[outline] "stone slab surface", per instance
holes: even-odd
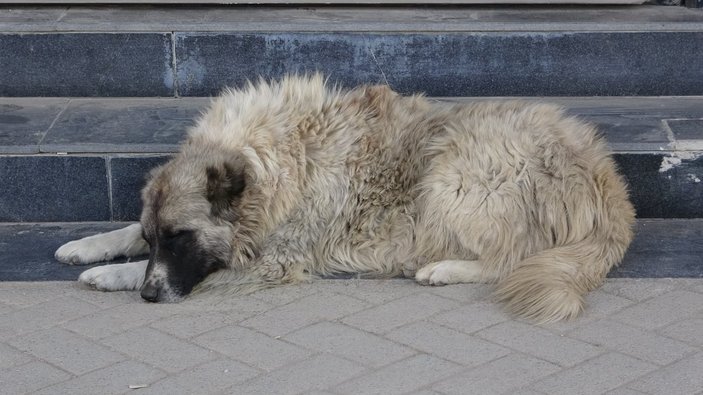
[[[149,170],[167,160],[167,156],[159,153],[154,155],[125,155],[101,157],[89,156],[0,156],[0,164],[7,171],[0,174],[5,189],[0,192],[0,221],[8,222],[81,221],[138,221],[141,210],[140,191],[144,184]],[[638,153],[616,154],[614,158],[629,187],[631,200],[635,207],[639,218],[699,218],[703,216],[703,158],[696,153],[673,152],[668,154],[658,153]],[[89,167],[80,167],[80,163],[88,163]],[[34,197],[34,201],[28,201],[27,196]]]
[[[30,281],[75,280],[80,272],[91,266],[69,266],[58,263],[53,257],[54,251],[65,242],[90,235],[127,226],[126,222],[113,223],[100,222],[93,223],[13,224],[0,224],[0,281]],[[609,277],[640,278],[669,278],[674,277],[703,278],[703,262],[700,258],[703,254],[703,219],[639,219],[637,223],[636,236],[628,251],[622,264],[611,271]],[[347,321],[369,332],[386,333],[405,324],[406,316],[440,312],[422,308],[422,304],[434,298],[430,296],[426,298],[418,297],[418,303],[411,305],[390,303],[375,310],[365,310],[363,304],[353,307],[361,311],[356,315],[348,315]],[[301,329],[301,321],[305,321],[305,313],[295,309],[306,307],[286,303],[286,307],[271,313],[249,318],[249,325],[265,333],[281,334]],[[445,327],[472,327],[459,316],[447,313],[439,316]],[[385,300],[384,296],[373,293],[362,296],[373,303]],[[479,322],[498,323],[500,317],[481,315]],[[338,313],[320,308],[317,314],[325,319]],[[448,286],[445,297],[462,301],[464,295],[451,295],[452,288]],[[408,314],[389,316],[389,311],[404,312]],[[348,300],[340,299],[341,304],[347,303],[349,309],[354,309]],[[279,316],[287,316],[285,322],[277,321]],[[379,316],[385,316],[384,320],[374,320]],[[474,310],[466,312],[477,314]]]
[[[60,221],[137,220],[141,209],[139,193],[149,169],[165,160],[167,154],[175,151],[195,116],[209,103],[207,98],[162,99],[122,98],[79,99],[23,98],[0,98],[0,108],[7,110],[6,117],[0,116],[0,155],[0,163],[7,168],[0,175],[4,188],[0,193],[0,221]],[[531,99],[523,99],[557,103],[566,107],[568,112],[598,125],[611,148],[618,153],[615,158],[630,187],[632,199],[641,218],[673,217],[694,218],[703,216],[703,161],[700,154],[703,150],[703,97],[562,98],[554,97]],[[448,101],[492,100],[497,98],[436,98]],[[42,198],[29,203],[23,191]]]
[[[170,35],[157,33],[101,34],[86,34],[67,33],[63,34],[0,34],[0,53],[14,55],[0,57],[0,96],[173,96],[173,64]]]
[[[51,153],[61,152],[74,153],[167,153],[174,152],[199,113],[207,107],[210,99],[199,97],[176,98],[94,98],[90,99],[48,98],[0,98],[0,153],[19,154],[38,152]],[[564,106],[570,113],[598,125],[613,150],[618,152],[703,151],[703,96],[687,97],[510,97],[514,99],[555,103]],[[463,102],[507,99],[503,97],[454,97],[431,99],[452,102]]]
[[[0,222],[62,221],[98,221],[110,219],[106,162],[104,158],[89,156],[84,157],[64,156],[0,156]]]
[[[43,99],[38,102],[33,98],[23,99],[17,98],[9,99],[0,97],[0,154],[7,153],[38,153],[40,142],[51,127],[58,114],[65,110],[68,100],[63,98],[53,99]]]
[[[491,6],[473,7],[434,6],[430,4],[419,7],[405,6],[370,7],[358,6],[281,6],[273,7],[261,6],[187,6],[175,7],[143,6],[50,6],[38,7],[13,5],[0,11],[0,32],[57,32],[61,31],[96,32],[132,31],[139,32],[196,31],[251,31],[255,32],[332,31],[392,32],[403,31],[654,31],[689,31],[703,28],[703,16],[700,12],[682,7],[641,6],[635,7],[600,6],[596,7],[553,6],[545,7],[530,7],[522,6],[500,7]]]
[[[432,96],[592,96],[703,95],[703,70],[695,67],[677,68],[681,64],[700,64],[703,52],[703,32],[671,33],[563,33],[536,32],[514,33],[435,33],[429,34],[407,33],[230,33],[175,33],[178,93],[184,96],[216,95],[225,86],[241,86],[255,76],[278,78],[287,73],[321,71],[343,86],[385,82],[402,93],[422,91]]]
[[[117,229],[128,225],[128,223],[116,223],[102,222],[100,223],[74,223],[54,224],[12,225],[6,224],[0,226],[0,261],[0,279],[7,281],[34,281],[50,279],[57,280],[75,280],[81,272],[92,266],[77,266],[61,265],[54,259],[53,255],[57,248],[67,241]]]
[[[140,216],[142,204],[140,191],[145,185],[150,170],[168,160],[168,156],[148,156],[138,157],[130,156],[124,157],[114,157],[110,159],[110,167],[112,207],[112,221],[123,221],[138,220]]]
[[[41,140],[41,152],[174,152],[185,135],[185,131],[192,125],[199,114],[200,108],[207,103],[208,99],[180,100],[129,99],[106,100],[74,99],[57,119],[45,137]]]
[[[488,298],[491,286],[471,284],[426,288],[410,281],[394,280],[325,280],[274,289],[228,299],[202,295],[177,304],[146,304],[136,292],[98,293],[69,282],[0,282],[0,299],[8,307],[0,313],[0,378],[7,393],[132,393],[130,386],[143,386],[138,391],[148,393],[306,393],[516,394],[572,393],[577,394],[635,394],[644,393],[699,394],[703,388],[700,372],[703,361],[702,327],[690,325],[703,318],[703,279],[609,279],[604,286],[588,295],[586,315],[569,322],[539,326],[510,316]],[[292,311],[301,312],[300,329],[283,335],[274,335],[251,326],[247,317],[285,315]],[[665,326],[643,327],[632,321],[632,312],[652,307],[671,312]],[[388,333],[368,332],[373,320],[381,323],[389,318],[401,324]],[[107,316],[114,322],[106,336],[95,336],[85,329],[105,326]],[[391,307],[406,305],[423,307],[427,313],[392,318],[413,312],[410,307],[400,311]],[[202,333],[182,329],[196,320],[209,323]],[[451,327],[445,326],[447,315],[465,315],[466,328],[455,321]],[[461,301],[444,297],[448,288],[466,295]],[[497,320],[472,322],[472,315],[501,317]],[[366,321],[347,319],[369,311]],[[318,314],[319,308],[339,314]]]
[[[203,7],[116,7],[0,8],[0,51],[15,55],[0,59],[0,96],[186,96],[215,94],[226,85],[240,86],[247,78],[277,77],[285,73],[321,70],[345,86],[385,81],[401,92],[424,91],[432,95],[491,96],[501,95],[556,96],[595,95],[702,95],[703,70],[678,65],[700,63],[703,20],[698,12],[680,7],[588,8],[547,7],[526,9],[434,7],[425,8],[273,7]]]

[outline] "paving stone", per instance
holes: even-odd
[[[700,347],[703,346],[703,317],[694,317],[677,322],[661,329],[659,332],[664,335],[671,338],[686,342],[692,345]]]
[[[640,278],[633,279],[609,278],[600,289],[604,292],[629,299],[638,302],[658,296],[680,288],[681,284],[680,279],[662,279]]]
[[[604,292],[597,290],[587,294],[585,298],[585,310],[578,318],[571,320],[548,324],[545,328],[562,332],[566,332],[570,330],[584,326],[586,323],[598,320],[608,316],[633,304],[631,300]]]
[[[251,312],[227,311],[207,311],[209,312],[198,313],[186,312],[182,314],[176,314],[152,323],[150,326],[159,330],[185,339],[194,337],[209,331],[237,323],[255,314]]]
[[[696,282],[692,284],[688,287],[691,291],[697,292],[703,294],[703,282]]]
[[[491,294],[494,289],[493,285],[479,284],[452,284],[454,285],[438,286],[434,286],[428,287],[428,291],[436,295],[462,302],[469,302],[469,303],[486,301],[490,300]]]
[[[410,346],[421,351],[470,367],[478,365],[501,357],[508,354],[509,350],[463,333],[428,322],[417,322],[388,333],[385,337]]]
[[[570,332],[569,336],[602,346],[606,347],[610,350],[633,356],[646,361],[661,365],[667,365],[689,354],[695,353],[696,349],[678,341],[617,322],[604,320],[589,324]]]
[[[15,366],[25,364],[33,359],[28,355],[3,343],[0,343],[0,369],[4,369],[9,368]]]
[[[250,295],[253,297],[274,305],[284,305],[318,292],[313,283],[300,283],[302,284],[288,285],[261,290]]]
[[[620,386],[655,369],[656,366],[625,355],[614,353],[608,353],[585,362],[577,366],[561,371],[530,386],[533,388],[547,393],[592,394],[602,393]]]
[[[308,325],[324,320],[336,319],[363,309],[370,305],[357,299],[342,295],[321,293],[311,295],[243,321],[242,325],[250,327],[273,336],[279,336]]]
[[[701,373],[701,367],[703,367],[703,353],[699,353],[651,373],[643,377],[638,378],[635,382],[628,384],[627,387],[650,394],[664,394],[671,395],[700,393],[703,388],[703,376]]]
[[[480,395],[513,393],[513,391],[560,370],[559,366],[550,363],[536,358],[514,353],[467,371],[461,372],[454,376],[443,380],[433,385],[433,388],[444,394],[475,394]]]
[[[372,367],[379,367],[410,356],[416,354],[414,350],[397,344],[376,335],[358,330],[339,323],[322,322],[299,330],[285,336],[283,339],[315,351],[330,353]]]
[[[609,391],[604,394],[608,395],[644,395],[645,393],[638,391],[622,387],[617,389]]]
[[[234,394],[287,394],[306,393],[312,390],[318,390],[327,388],[366,371],[361,365],[326,354],[322,354],[307,360],[290,365],[265,375],[260,376],[243,384],[231,387],[224,392]]]
[[[543,328],[515,321],[509,321],[477,332],[478,336],[493,342],[563,366],[574,366],[580,362],[593,357],[601,353],[602,349],[587,343],[555,334]]]
[[[439,288],[422,287],[405,280],[371,281],[362,285],[360,280],[323,280],[260,297],[253,295],[220,300],[194,297],[177,304],[146,304],[137,293],[97,293],[76,286],[74,282],[0,282],[0,301],[12,309],[0,315],[0,393],[132,393],[129,384],[147,384],[139,392],[166,393],[383,393],[444,394],[455,393],[507,393],[518,395],[542,395],[552,393],[610,393],[618,395],[701,392],[703,383],[699,377],[703,359],[700,343],[703,311],[690,310],[703,279],[613,280],[635,284],[590,292],[587,313],[563,326],[537,326],[527,321],[511,318],[494,323],[502,314],[500,306],[491,302],[445,298],[428,291]],[[619,317],[642,305],[681,310],[689,315],[664,312],[667,325],[644,328],[625,323]],[[309,317],[294,325],[300,328],[279,337],[244,327],[240,318],[267,315],[266,323],[287,319],[295,313]],[[373,311],[362,324],[374,328],[392,328],[379,333],[345,323],[348,318]],[[364,310],[341,316],[347,302],[361,305]],[[507,350],[493,358],[490,350]],[[393,298],[385,299],[382,293],[385,287]],[[476,322],[490,323],[475,331]],[[359,298],[354,297],[354,288],[363,290]],[[69,372],[86,372],[76,377]],[[270,311],[283,311],[278,317]]]
[[[66,321],[79,317],[87,315],[97,310],[95,306],[77,299],[69,297],[58,297],[58,298],[19,310],[5,314],[0,321],[0,338],[5,339],[17,335],[26,335],[32,332],[52,327]]]
[[[76,375],[80,375],[98,369],[102,368],[123,360],[123,356],[73,333],[60,328],[52,328],[47,330],[16,337],[9,342],[13,347],[29,353],[60,368]]]
[[[699,316],[703,311],[703,294],[687,291],[674,291],[656,297],[634,306],[628,308],[618,314],[616,319],[627,324],[649,329],[658,328],[662,327],[676,321],[693,316]]]
[[[320,283],[328,284],[332,287],[334,287],[334,291],[340,293],[360,299],[376,305],[388,302],[417,292],[416,285],[411,279],[387,279],[381,280],[361,279],[348,279],[346,280],[324,280]]]
[[[91,372],[86,374],[43,389],[36,394],[39,395],[56,395],[63,394],[67,395],[84,394],[120,394],[133,391],[128,387],[131,385],[148,385],[165,376],[164,372],[139,362],[131,361],[124,361],[108,367]]]
[[[26,364],[0,370],[0,379],[2,393],[7,394],[11,394],[30,393],[47,386],[67,379],[71,377],[69,374],[46,363],[38,361],[34,361]]]
[[[192,340],[197,344],[211,349],[252,366],[269,371],[305,358],[313,353],[300,347],[249,329],[235,326],[228,326],[202,335]]]
[[[99,339],[120,334],[130,329],[146,325],[163,318],[172,316],[177,307],[161,304],[150,304],[139,301],[135,303],[126,304],[94,313],[66,323],[62,325],[63,327],[87,337],[94,339]]]
[[[381,394],[386,395],[406,393],[429,385],[453,374],[460,370],[460,366],[448,361],[428,355],[421,354],[395,363],[349,381],[333,389],[335,393],[350,394]]]
[[[16,310],[14,309],[16,308],[5,303],[0,301],[0,315]]]
[[[486,302],[480,302],[460,307],[434,316],[429,320],[465,333],[472,333],[487,327],[509,320],[510,316],[502,310],[496,303]]]
[[[27,282],[20,282],[2,281],[0,284],[0,299],[4,303],[16,308],[23,308],[59,298],[63,296],[72,295],[76,294],[72,288],[67,286],[66,282],[51,281],[41,282],[35,282],[28,286]]]
[[[73,294],[72,295],[77,298],[92,304],[102,309],[106,309],[123,305],[137,305],[144,304],[144,300],[140,296],[139,292],[133,291],[119,291],[103,292],[88,288],[74,281],[74,287],[80,291]]]
[[[150,328],[136,328],[102,340],[102,343],[114,349],[130,356],[136,360],[150,364],[167,372],[172,373],[201,364],[212,359],[216,356],[213,352],[178,339],[171,336]]]
[[[384,333],[406,324],[424,319],[442,311],[450,310],[459,306],[458,302],[431,294],[424,292],[397,299],[388,303],[352,315],[343,319],[342,322],[364,330],[376,333]]]
[[[229,360],[217,360],[198,366],[168,377],[139,391],[140,394],[209,394],[221,391],[233,385],[247,380],[259,374],[259,371],[238,362]]]

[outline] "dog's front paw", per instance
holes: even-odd
[[[447,273],[447,271],[442,269],[441,262],[435,262],[427,265],[418,270],[415,275],[415,281],[422,285],[444,285],[448,283],[448,277],[450,273]]]
[[[131,262],[131,263],[108,265],[92,268],[85,271],[80,275],[78,281],[81,283],[101,291],[127,291],[136,290],[140,288],[143,282],[145,273],[145,265],[141,265],[141,262]]]
[[[82,239],[78,240],[72,241],[61,246],[55,253],[55,257],[59,262],[71,265],[83,265],[98,262],[108,261],[114,257],[112,253],[104,248],[100,248],[100,246],[89,240]]]

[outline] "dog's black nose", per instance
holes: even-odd
[[[155,287],[153,284],[149,283],[144,285],[141,291],[141,297],[147,301],[152,302],[157,302],[158,300],[159,292],[159,288]]]

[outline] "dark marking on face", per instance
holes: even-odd
[[[195,230],[182,230],[162,229],[156,239],[150,242],[150,254],[147,274],[148,276],[157,264],[161,270],[165,270],[165,276],[161,281],[165,283],[156,283],[148,278],[142,289],[142,296],[147,300],[155,302],[160,301],[163,295],[158,295],[161,289],[168,288],[173,295],[180,297],[188,295],[192,290],[194,286],[201,282],[206,276],[226,266],[225,261],[200,247]]]

